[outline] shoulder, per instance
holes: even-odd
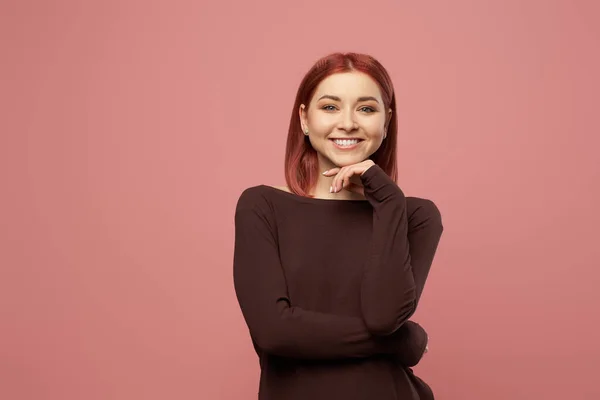
[[[244,189],[239,196],[236,207],[237,210],[263,208],[269,201],[269,192],[270,187],[263,185],[258,185]]]
[[[436,203],[432,199],[419,197],[414,197],[406,196],[406,202],[408,206],[410,204],[411,208],[427,211],[429,213],[440,213],[439,209]]]
[[[264,184],[250,187],[243,190],[239,196],[237,203],[236,210],[251,209],[265,212],[274,210],[274,204],[281,200],[287,194],[291,193],[287,187],[283,186],[272,186]]]
[[[235,210],[235,219],[236,230],[242,231],[246,229],[265,229],[272,233],[276,231],[277,223],[277,213],[275,212],[276,188],[266,185],[259,185],[244,189],[239,196]]]
[[[406,201],[408,216],[410,218],[416,218],[425,220],[429,220],[433,219],[441,223],[441,212],[437,204],[432,200],[427,198],[415,197],[406,197]]]

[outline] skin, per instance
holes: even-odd
[[[385,109],[380,89],[377,84],[369,75],[355,71],[346,73],[338,73],[325,78],[318,86],[308,105],[302,104],[299,109],[299,115],[303,131],[308,130],[310,143],[317,152],[320,172],[322,171],[312,193],[316,198],[348,200],[364,198],[363,191],[359,176],[375,164],[369,158],[382,145],[392,114],[392,109]],[[353,149],[341,149],[333,143],[333,139],[361,139]]]

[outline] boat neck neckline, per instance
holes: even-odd
[[[292,192],[291,192],[269,185],[264,184],[259,186],[261,186],[270,190],[281,193],[284,196],[303,202],[319,204],[369,204],[369,201],[366,199],[333,199],[317,198],[305,196],[301,196]]]

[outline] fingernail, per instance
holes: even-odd
[[[321,173],[324,175],[328,173],[326,172],[329,172],[329,170],[327,170]]]
[[[333,194],[333,188],[331,185],[329,190],[331,194],[332,192]]]

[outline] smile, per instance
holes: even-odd
[[[331,139],[331,140],[337,148],[344,149],[351,149],[356,147],[362,140],[363,139]]]

